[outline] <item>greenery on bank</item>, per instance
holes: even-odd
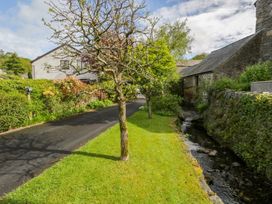
[[[247,164],[258,172],[266,176],[272,180],[272,152],[271,147],[272,137],[271,133],[272,127],[272,98],[271,94],[264,94],[250,93],[251,82],[272,80],[272,62],[268,61],[247,67],[245,71],[236,79],[224,78],[214,82],[212,85],[205,87],[205,90],[208,94],[204,101],[201,95],[196,106],[199,112],[203,113],[205,126],[209,134],[231,149],[244,160]]]
[[[203,93],[210,94],[214,92],[229,90],[238,91],[250,91],[251,85],[252,82],[272,80],[272,61],[269,61],[265,62],[249,66],[246,69],[239,77],[235,78],[224,77],[220,79],[213,82],[212,84],[208,83],[207,85],[203,84],[201,88],[202,92],[200,93]],[[199,112],[203,113],[208,107],[208,102],[207,97],[209,96],[203,97],[203,94],[198,95],[198,99],[196,104],[196,108]]]
[[[54,81],[44,80],[18,79],[0,79],[0,132],[15,128],[46,121],[54,120],[87,110],[88,109],[95,109],[111,105],[111,101],[95,101],[99,98],[100,92],[97,86],[93,85],[93,86],[85,84],[78,80],[70,77],[66,79]],[[33,90],[30,96],[30,101],[26,94],[26,87],[31,87]]]
[[[196,164],[192,164],[185,147],[180,140],[178,133],[175,132],[173,125],[173,118],[154,115],[152,119],[147,119],[145,112],[141,111],[132,116],[128,121],[128,126],[130,133],[130,160],[126,162],[119,161],[120,142],[119,139],[119,127],[116,125],[105,132],[52,167],[47,170],[39,176],[33,179],[13,192],[4,197],[1,203],[15,204],[20,203],[57,204],[68,203],[72,204],[97,203],[193,203],[205,204],[210,202],[207,195],[200,186],[199,178],[202,170]]]
[[[219,80],[215,82],[211,88],[213,90],[218,90],[220,91],[228,89],[239,91],[249,91],[250,89],[251,82],[272,80],[272,61],[267,61],[269,62],[260,63],[255,65],[249,66],[246,69],[238,78],[234,79],[228,78],[226,77]]]
[[[209,134],[216,138],[229,147],[247,163],[252,168],[265,175],[272,180],[272,151],[271,147],[272,141],[272,136],[271,132],[272,128],[272,94],[259,94],[230,91],[221,91],[217,92],[215,91],[211,94],[209,107],[204,115],[205,126]]]
[[[165,94],[167,95],[157,96],[152,98],[152,107],[154,112],[159,115],[170,116],[176,116],[181,108],[181,98],[177,95],[169,94]]]

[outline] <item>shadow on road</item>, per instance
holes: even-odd
[[[22,130],[15,132],[9,133],[0,137],[0,196],[1,196],[10,191],[34,177],[38,175],[45,169],[51,166],[60,159],[68,155],[78,155],[111,160],[116,161],[120,158],[112,155],[99,154],[94,152],[75,151],[75,150],[91,139],[95,137],[118,122],[118,107],[111,107],[99,111],[86,113],[76,116],[55,122],[52,122]],[[136,112],[143,103],[138,101],[127,105],[127,110],[128,116]]]

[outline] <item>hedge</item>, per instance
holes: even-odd
[[[77,113],[86,110],[91,102],[97,99],[97,87],[85,84],[82,82],[72,77],[70,77],[63,80],[54,81],[44,80],[18,79],[0,79],[0,132],[6,131],[12,128],[15,128],[43,121],[48,121],[57,119]],[[32,87],[33,91],[31,94],[31,101],[28,101],[25,91],[25,87]],[[30,115],[32,115],[32,120],[30,116]]]
[[[30,107],[30,105],[28,101],[26,96],[22,94],[10,94],[2,93],[0,96],[0,131],[8,130],[9,129],[22,126],[27,124],[29,119]]]
[[[247,164],[258,172],[263,174],[272,180],[272,150],[271,146],[272,142],[272,94],[255,94],[247,92],[223,91],[214,91],[210,94],[209,101],[209,106],[204,115],[204,125],[210,135],[223,144],[230,148],[246,162]]]

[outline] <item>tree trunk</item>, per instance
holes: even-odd
[[[129,159],[128,144],[128,132],[126,114],[126,104],[125,100],[121,100],[118,102],[119,106],[119,122],[120,126],[121,140],[121,160],[126,161]]]
[[[151,119],[152,119],[152,103],[150,98],[149,97],[146,99],[147,103],[148,113],[148,118]]]

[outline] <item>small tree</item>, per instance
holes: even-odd
[[[200,53],[202,54],[199,54],[193,57],[192,60],[203,60],[209,55],[205,53]]]
[[[145,67],[142,72],[137,78],[137,82],[140,87],[141,93],[145,96],[147,104],[148,110],[148,117],[152,119],[152,97],[157,96],[162,94],[165,89],[167,82],[175,76],[176,68],[175,61],[171,54],[165,41],[163,39],[152,42],[149,46],[138,45],[138,52],[136,52],[136,58],[138,58],[141,63],[141,67]]]
[[[19,56],[18,58],[17,54],[13,53],[14,54],[11,54],[5,62],[4,61],[3,67],[5,71],[9,74],[19,75],[25,73],[25,70],[21,62]]]
[[[86,65],[86,69],[93,70],[108,76],[113,80],[119,108],[119,118],[121,137],[121,160],[128,160],[129,155],[128,150],[128,130],[126,120],[126,97],[124,93],[125,88],[128,83],[133,80],[133,76],[138,72],[135,69],[137,63],[133,57],[136,45],[140,39],[144,39],[143,35],[149,36],[150,29],[148,29],[148,15],[144,12],[145,4],[135,0],[54,0],[48,1],[47,1],[52,20],[44,23],[53,31],[52,38],[59,44],[65,44],[81,50],[81,57]],[[73,54],[78,55],[78,53]]]
[[[185,53],[189,50],[189,43],[190,45],[192,39],[190,38],[189,34],[190,30],[188,29],[186,25],[186,21],[177,21],[174,23],[168,23],[161,26],[159,28],[156,33],[156,38],[161,38],[165,40],[170,50],[172,55],[174,56],[176,60],[180,60]]]

